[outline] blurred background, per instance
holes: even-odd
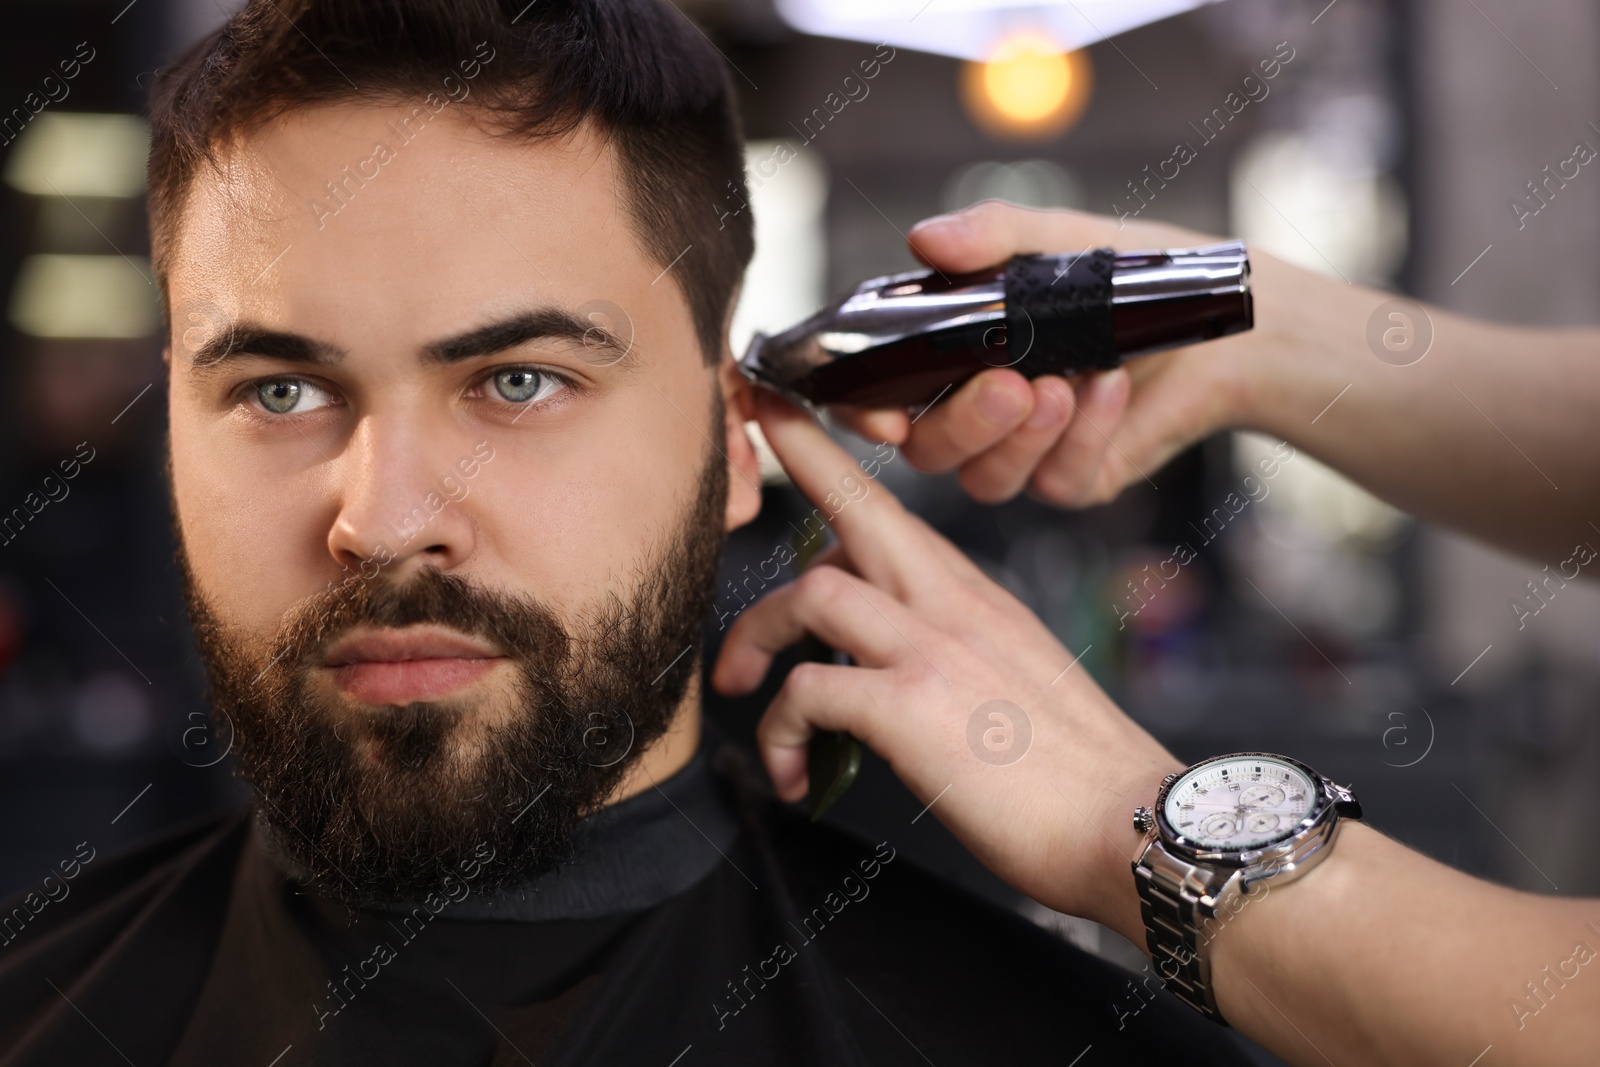
[[[917,219],[988,198],[1162,220],[1245,241],[1306,267],[1489,318],[1550,325],[1595,323],[1600,299],[1600,176],[1537,186],[1581,144],[1600,147],[1600,7],[1577,0],[1545,0],[1534,20],[1513,0],[1222,0],[1059,0],[678,0],[727,57],[743,104],[759,247],[733,337],[786,326],[865,277],[913,267],[903,234]],[[1030,605],[1121,703],[1184,759],[1249,748],[1288,752],[1358,789],[1374,825],[1447,863],[1531,891],[1600,894],[1595,811],[1600,802],[1600,597],[1592,583],[1534,588],[1561,560],[1517,560],[1400,514],[1300,453],[1246,497],[1245,475],[1276,442],[1231,433],[1203,443],[1108,506],[1068,514],[1021,500],[996,508],[968,503],[952,478],[917,475],[901,457],[885,465],[880,479]],[[151,72],[224,17],[216,0],[6,4],[9,31],[0,42],[0,376],[0,894],[37,880],[69,840],[107,849],[234,801],[225,725],[212,727],[178,592],[163,475],[164,387],[143,207],[144,89]],[[860,782],[829,816],[1116,960],[1139,959],[1126,941],[1022,901],[975,865],[870,756]],[[724,579],[769,556],[808,507],[775,477],[762,518],[729,544]],[[709,709],[727,735],[749,741],[763,695]],[[1183,543],[1195,558],[1164,584],[1150,579]],[[82,465],[70,483],[43,479],[69,456]]]

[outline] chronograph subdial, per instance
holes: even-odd
[[[1235,833],[1239,825],[1237,817],[1232,813],[1219,812],[1208,816],[1200,823],[1200,830],[1207,838],[1220,840],[1229,838]]]
[[[1279,815],[1269,812],[1253,812],[1246,815],[1244,819],[1244,828],[1252,834],[1268,834],[1280,827],[1281,819]]]
[[[1286,795],[1284,790],[1277,785],[1266,783],[1249,786],[1241,792],[1239,798],[1240,807],[1246,809],[1276,808],[1283,803]]]

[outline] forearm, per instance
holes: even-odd
[[[1398,844],[1359,822],[1345,823],[1331,855],[1302,878],[1254,897],[1219,928],[1208,944],[1219,1008],[1232,1025],[1291,1064],[1467,1065],[1492,1045],[1482,1065],[1590,1063],[1600,1032],[1600,901],[1541,897],[1498,887],[1452,870]],[[1129,891],[1112,925],[1139,945],[1144,941],[1130,872]]]
[[[1485,323],[1430,307],[1432,345],[1418,362],[1402,367],[1378,358],[1368,343],[1368,319],[1394,295],[1329,281],[1261,256],[1254,281],[1257,327],[1234,353],[1241,425],[1286,439],[1402,509],[1554,565],[1568,558],[1580,539],[1600,543],[1587,503],[1600,495],[1600,434],[1593,414],[1600,409],[1600,330],[1538,330]]]

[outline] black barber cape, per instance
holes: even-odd
[[[30,911],[24,894],[0,906],[14,936],[0,947],[0,1067],[406,1065],[827,1065],[1208,1064],[1240,1061],[1231,1036],[1164,993],[1133,996],[1129,975],[1023,920],[917,869],[889,841],[873,844],[816,824],[747,787],[735,752],[706,748],[668,781],[585,820],[583,858],[521,890],[490,899],[472,894],[470,877],[407,910],[351,910],[305,891],[270,852],[246,809],[177,831],[131,852],[83,864],[66,896]]]

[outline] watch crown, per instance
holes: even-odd
[[[1152,808],[1147,806],[1139,806],[1134,809],[1133,824],[1136,832],[1143,834],[1150,832],[1155,827],[1154,813]]]
[[[1345,817],[1357,819],[1362,818],[1362,809],[1352,789],[1330,782],[1338,812]]]

